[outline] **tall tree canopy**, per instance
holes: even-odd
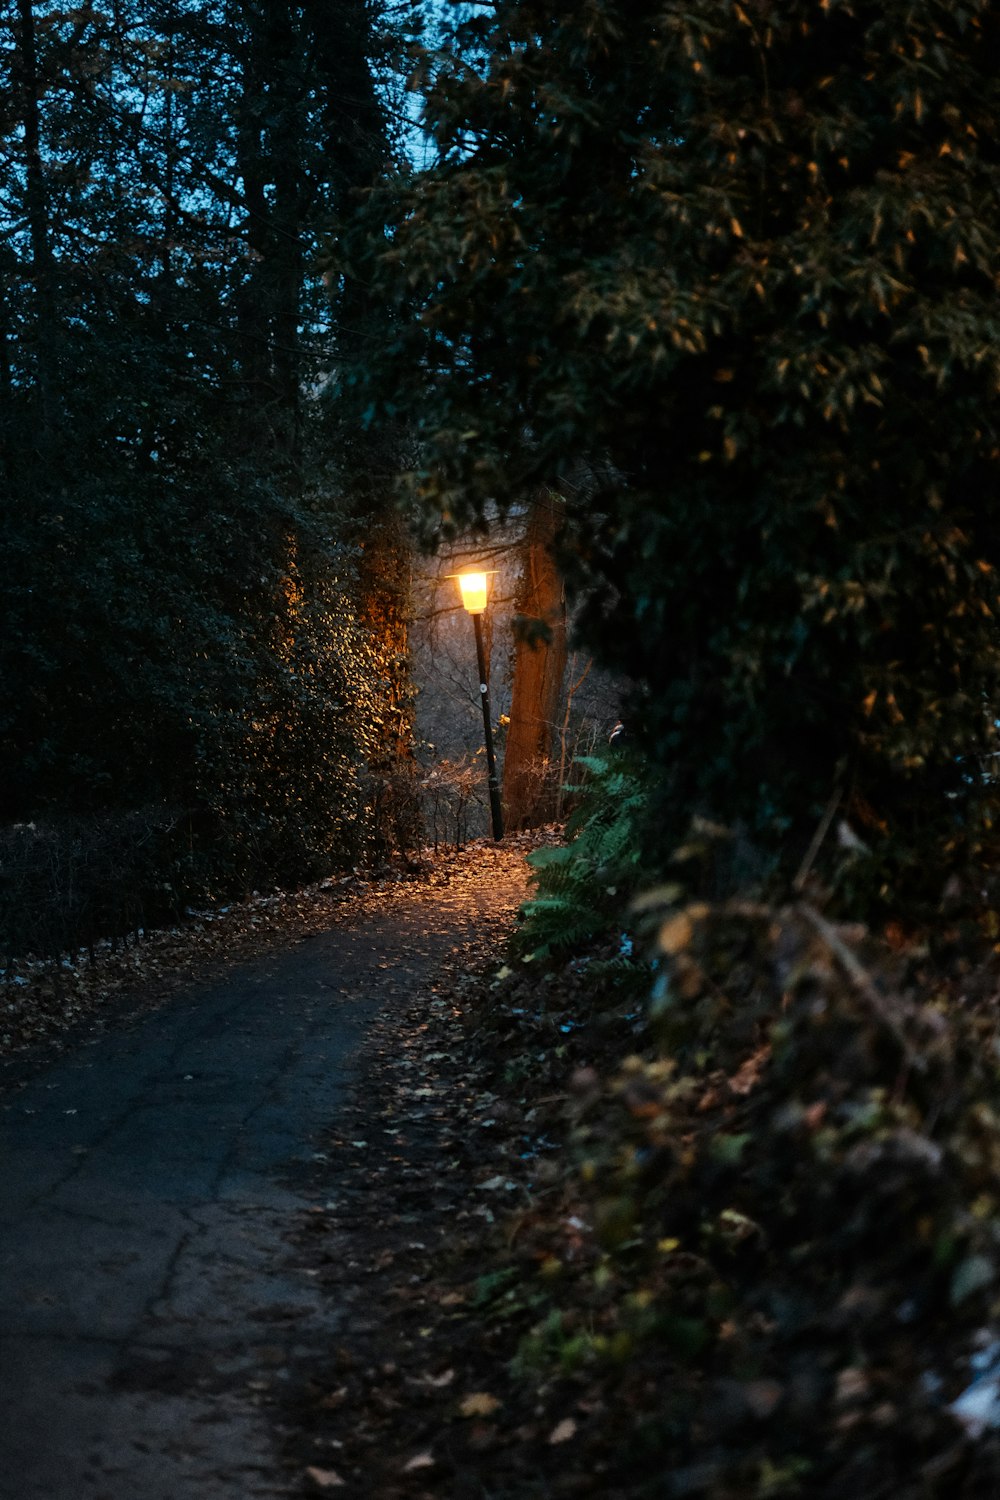
[[[320,392],[347,339],[350,311],[330,303],[314,255],[328,219],[390,162],[396,146],[377,72],[386,37],[377,0],[98,0],[82,5],[16,0],[0,16],[0,521],[5,583],[0,616],[0,819],[152,808],[182,826],[193,888],[288,877],[361,854],[374,838],[371,774],[387,712],[399,738],[398,688],[367,624],[370,583],[359,563],[364,506],[345,499],[346,464],[327,453]]]
[[[796,864],[835,788],[888,881],[927,839],[935,845],[934,879],[984,832],[977,756],[993,748],[998,681],[1000,274],[1000,24],[994,6],[906,0],[694,0],[694,4],[525,0],[482,8],[461,34],[465,52],[420,59],[438,159],[410,187],[390,183],[340,254],[401,309],[396,335],[367,373],[373,413],[418,420],[421,458],[409,480],[432,530],[455,528],[552,483],[568,495],[563,557],[584,608],[583,629],[605,661],[629,671],[644,688],[636,722],[668,777],[675,824],[695,807],[747,825]]]

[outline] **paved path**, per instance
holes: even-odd
[[[88,1044],[0,1098],[0,1498],[10,1500],[250,1500],[299,1492],[275,1459],[264,1393],[300,1354],[336,1338],[338,1308],[324,1305],[282,1234],[290,1217],[323,1196],[314,1161],[319,1134],[334,1119],[360,1041],[376,1010],[416,988],[455,944],[474,939],[477,923],[510,911],[524,895],[521,870],[486,863],[480,880],[465,877],[456,896],[403,885],[393,906],[232,972],[225,980],[182,994],[153,1015]]]

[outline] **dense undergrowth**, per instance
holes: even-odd
[[[515,1375],[539,1386],[567,1377],[587,1385],[603,1411],[604,1494],[705,1495],[726,1500],[801,1495],[866,1499],[954,1494],[982,1500],[1000,1487],[997,1318],[1000,1313],[1000,1098],[996,998],[1000,976],[989,917],[942,917],[931,932],[877,932],[835,918],[826,890],[806,872],[795,891],[732,884],[732,836],[704,824],[663,866],[668,878],[637,900],[644,798],[636,770],[611,756],[588,767],[594,777],[568,846],[534,854],[539,889],[489,1004],[513,1017],[528,1014],[528,993],[560,1009],[562,992],[571,996],[574,1038],[562,1057],[564,1202],[532,1226],[528,1264],[541,1298],[514,1358]],[[626,1011],[638,1034],[620,1034]]]
[[[968,1444],[951,1405],[972,1382],[976,1356],[988,1358],[996,1309],[996,1182],[998,1155],[993,1014],[973,1007],[947,1019],[938,994],[858,985],[836,954],[842,933],[818,933],[807,915],[789,912],[723,913],[728,958],[704,967],[704,989],[681,998],[668,1027],[616,1062],[588,1028],[597,1063],[581,1063],[570,1077],[565,1131],[573,1171],[566,1188],[583,1233],[567,1246],[564,1214],[540,1227],[532,1247],[547,1304],[521,1341],[517,1369],[532,1380],[570,1374],[595,1381],[613,1410],[614,1468],[642,1493],[662,1493],[664,1470],[672,1475],[667,1493],[725,1496],[931,1494],[940,1485],[976,1496],[994,1492],[996,1442]],[[616,963],[611,959],[595,981],[604,994]]]

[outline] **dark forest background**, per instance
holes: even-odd
[[[4,565],[0,707],[0,942],[50,951],[178,911],[189,901],[311,875],[382,854],[413,836],[412,811],[394,765],[405,752],[408,713],[403,622],[408,569],[388,496],[389,441],[369,442],[330,413],[339,362],[364,339],[372,317],[363,295],[324,285],[314,255],[335,217],[400,154],[386,63],[391,39],[384,15],[366,0],[308,4],[141,0],[73,6],[17,0],[0,20],[0,542]]]

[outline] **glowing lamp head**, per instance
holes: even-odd
[[[464,608],[472,615],[482,614],[487,607],[488,587],[488,575],[484,572],[470,572],[457,575]]]

